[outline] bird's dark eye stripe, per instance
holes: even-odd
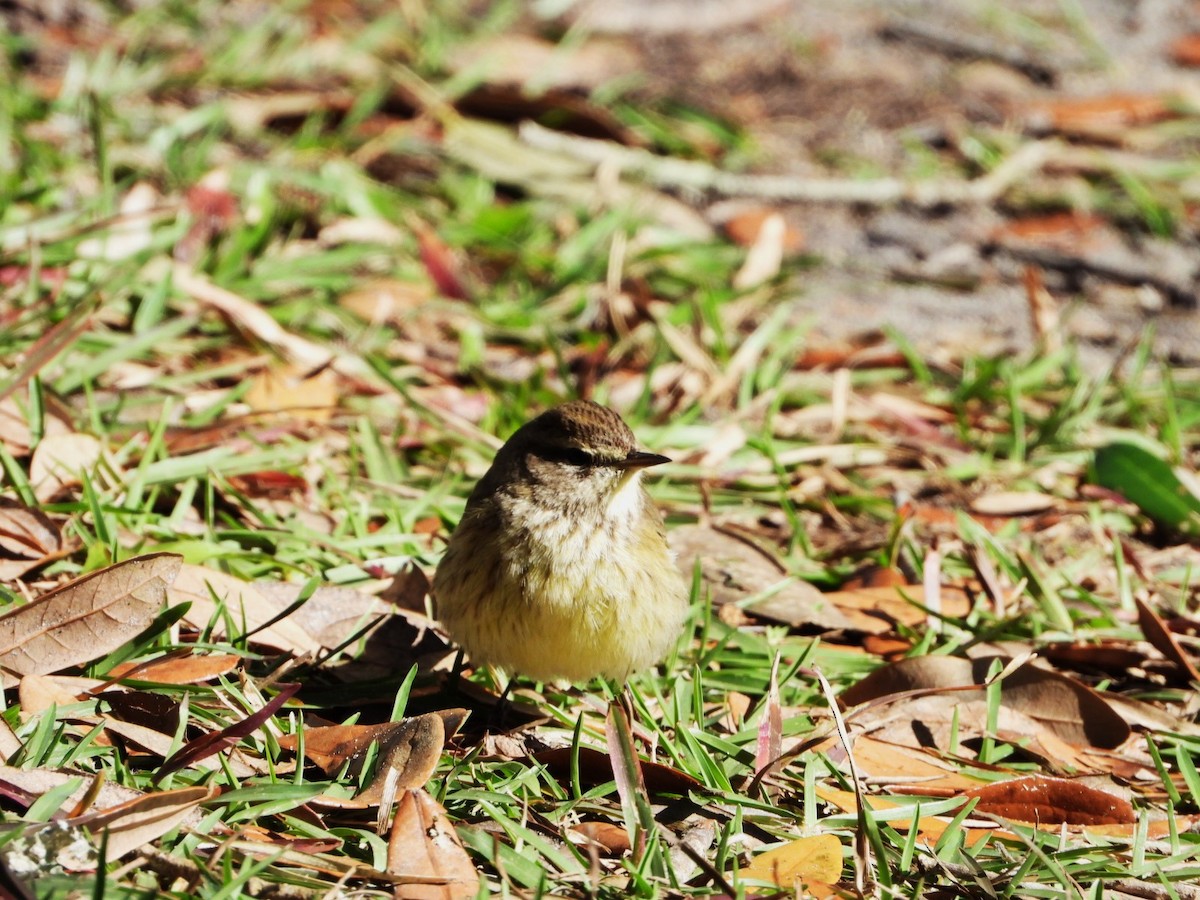
[[[593,455],[581,449],[566,447],[545,447],[538,450],[536,454],[547,461],[558,462],[581,467],[595,465],[595,459]]]

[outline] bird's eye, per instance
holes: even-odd
[[[581,449],[572,447],[554,447],[543,450],[539,455],[548,461],[559,462],[574,466],[583,467],[595,465],[595,459],[593,455]]]

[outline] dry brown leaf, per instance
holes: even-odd
[[[179,572],[183,557],[174,554],[158,553],[135,558],[86,575],[0,617],[0,666],[9,674],[25,675],[50,673],[95,659],[116,649],[147,627],[163,607],[169,587]]]
[[[10,498],[0,497],[0,582],[14,580],[60,553],[63,545],[60,529],[47,515],[40,510],[26,506]]]
[[[1181,670],[1186,679],[1192,682],[1200,682],[1200,672],[1166,625],[1153,609],[1140,598],[1135,598],[1138,614],[1138,622],[1148,642],[1165,657]]]
[[[1032,719],[1061,739],[1077,746],[1088,745],[1110,749],[1121,745],[1130,735],[1129,726],[1099,694],[1075,680],[1026,663],[1006,676],[1001,686],[1001,706]],[[927,656],[907,659],[881,667],[840,695],[843,702],[853,706],[878,698],[910,691],[934,691],[983,685],[994,657],[970,660],[943,656]],[[966,707],[968,696],[959,693],[954,702]],[[903,697],[898,702],[911,702]]]
[[[821,834],[796,839],[781,847],[769,850],[754,857],[750,864],[741,874],[742,879],[752,879],[772,884],[786,891],[805,891],[805,895],[812,894],[807,886],[814,881],[828,886],[840,879],[843,865],[842,842],[833,834]]]
[[[70,820],[71,825],[84,826],[94,837],[94,842],[99,845],[102,833],[107,835],[107,859],[115,860],[166,834],[187,821],[201,803],[218,794],[216,787],[203,787],[192,787],[149,793],[99,811],[86,814]]]
[[[46,502],[68,489],[78,486],[84,473],[91,474],[102,457],[103,447],[100,441],[93,436],[76,433],[69,433],[44,437],[34,450],[30,468],[29,480],[39,501]]]
[[[285,414],[290,418],[313,422],[327,422],[338,405],[338,378],[330,368],[320,368],[314,374],[311,370],[295,365],[281,365],[265,369],[254,378],[244,400],[256,412]]]
[[[202,654],[193,652],[183,656],[174,656],[146,662],[126,662],[113,667],[107,674],[110,679],[128,678],[139,681],[178,685],[203,683],[234,672],[242,663],[242,657],[229,654]]]
[[[174,748],[174,734],[167,734],[157,729],[107,716],[85,717],[78,720],[90,726],[102,721],[106,735],[116,735],[151,755],[166,758],[170,756]]]
[[[395,610],[388,603],[370,594],[348,587],[323,586],[316,589],[305,603],[288,616],[284,621],[301,629],[321,647],[328,648],[339,646],[349,637],[374,621],[391,614]],[[303,586],[298,584],[279,582],[259,582],[253,586],[262,598],[280,611],[293,604]]]
[[[583,844],[592,843],[599,847],[604,854],[611,857],[619,857],[629,852],[631,848],[628,833],[625,828],[608,822],[600,821],[584,821],[567,829],[567,837],[574,843]]]
[[[911,746],[878,740],[868,735],[859,735],[854,741],[853,747],[856,764],[861,773],[877,781],[895,780],[898,784],[913,784],[923,791],[963,792],[979,786],[979,781],[964,775],[954,766]]]
[[[28,721],[31,717],[41,714],[53,706],[57,707],[77,702],[80,698],[77,692],[54,679],[43,675],[27,675],[20,679],[18,687],[19,711],[22,721]]]
[[[93,778],[77,773],[45,768],[24,769],[0,764],[0,790],[19,805],[27,807],[48,791],[57,789],[71,782],[78,782],[69,795],[63,798],[61,809],[71,809],[87,799],[93,791]],[[90,799],[93,807],[101,808],[114,805],[141,796],[141,791],[104,781],[97,795]]]
[[[941,817],[923,815],[916,822],[911,818],[888,818],[888,825],[902,831],[910,831],[915,825],[920,836],[933,844],[946,830],[949,820]],[[818,785],[815,792],[821,800],[834,806],[847,813],[856,813],[859,807],[856,793]],[[987,837],[999,837],[1016,838],[1011,833],[996,829],[962,828],[964,845],[970,847]],[[874,811],[884,811],[898,808],[902,804],[882,796],[864,795],[869,808]]]
[[[892,631],[899,624],[915,627],[925,624],[928,615],[922,607],[925,602],[925,591],[922,585],[907,584],[894,586],[868,587],[829,592],[822,595],[847,618],[852,629],[871,634],[881,634]],[[971,610],[971,600],[968,594],[960,588],[941,586],[940,591],[941,614],[952,618],[965,617]]]
[[[990,240],[1003,244],[1033,245],[1073,252],[1088,248],[1098,248],[1117,240],[1117,235],[1108,221],[1102,216],[1080,212],[1067,212],[1034,216],[1010,220],[992,232]]]
[[[26,416],[20,405],[13,396],[7,396],[0,400],[0,440],[13,456],[22,457],[28,454],[31,450],[32,437]]]
[[[213,621],[218,609],[214,596],[223,603],[233,621],[239,628],[244,622],[247,629],[253,632],[251,643],[302,654],[319,652],[321,645],[307,631],[287,618],[262,628],[286,608],[267,599],[252,585],[224,573],[191,564],[184,564],[169,592],[172,604],[187,602],[192,604],[185,618],[195,627],[203,628]],[[214,624],[214,635],[224,636],[224,624],[218,619]]]
[[[8,759],[24,748],[23,744],[6,720],[0,718],[0,758]]]
[[[404,791],[399,801],[389,837],[387,871],[400,879],[394,896],[408,900],[474,900],[479,890],[479,876],[444,811],[423,789]]]
[[[1018,821],[1047,826],[1067,825],[1098,825],[1131,824],[1136,820],[1133,808],[1125,799],[1075,780],[1034,775],[986,785],[967,792],[964,796],[978,799],[975,811]]]
[[[702,789],[700,782],[681,770],[659,763],[641,759],[640,763],[646,788],[651,794],[678,794],[686,796],[689,791]],[[581,783],[593,786],[613,780],[613,769],[611,757],[607,752],[586,746],[580,746],[577,751],[578,773]],[[573,759],[576,755],[576,750],[570,747],[558,747],[538,751],[529,755],[563,783],[568,784],[572,776]]]
[[[461,722],[465,717],[465,710],[449,710],[442,713],[430,713],[393,722],[367,726],[358,725],[306,728],[304,734],[304,755],[329,775],[349,763],[351,776],[358,773],[371,745],[377,742],[379,749],[374,777],[355,798],[368,806],[380,802],[387,782],[392,779],[396,780],[392,788],[398,790],[412,790],[423,786],[434,773],[447,737],[447,723]],[[299,747],[299,735],[284,735],[279,740],[280,747],[294,751]]]
[[[108,703],[113,717],[118,720],[143,726],[168,735],[176,735],[181,725],[182,703],[171,694],[148,691],[133,690],[118,687],[103,690],[98,697]]]
[[[692,578],[695,565],[699,562],[703,585],[711,594],[712,603],[716,608],[728,603],[739,603],[755,596],[766,595],[743,607],[747,612],[794,626],[814,625],[831,630],[854,628],[852,621],[841,613],[828,598],[812,585],[788,576],[781,562],[771,554],[750,543],[704,525],[689,525],[670,530],[669,541],[676,554],[677,565],[688,580]]]

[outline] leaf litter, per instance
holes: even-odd
[[[839,215],[760,196],[737,214],[707,203],[706,189],[763,194],[770,181],[726,177],[744,149],[720,119],[602,101],[527,87],[572,48],[525,35],[489,39],[500,67],[448,107],[436,67],[389,68],[389,87],[355,93],[385,65],[372,51],[322,56],[348,35],[286,12],[268,23],[279,37],[313,37],[313,77],[246,32],[264,70],[252,77],[204,44],[233,27],[227,13],[201,5],[211,27],[187,60],[147,39],[146,54],[177,63],[171,81],[121,95],[161,131],[139,136],[96,119],[96,167],[73,156],[74,125],[39,114],[74,88],[42,68],[75,52],[70,29],[41,29],[17,88],[29,101],[27,183],[66,183],[97,206],[79,209],[28,186],[0,227],[19,278],[0,278],[5,326],[0,557],[8,633],[0,652],[15,713],[0,723],[3,792],[27,841],[86,843],[31,871],[88,878],[105,833],[112,877],[143,891],[275,854],[243,887],[258,896],[289,880],[320,894],[347,884],[415,897],[577,888],[628,893],[633,862],[643,885],[732,895],[750,879],[831,897],[873,877],[904,896],[973,864],[997,884],[1055,876],[1020,864],[1033,825],[1106,859],[1098,868],[1062,863],[1096,894],[1171,857],[1170,889],[1186,890],[1196,788],[1195,597],[1190,583],[1196,384],[1187,370],[1152,372],[1146,348],[1090,381],[1065,351],[1056,309],[1072,277],[1176,305],[1192,288],[1161,231],[1193,228],[1189,200],[1164,198],[1156,154],[1195,113],[1167,92],[1087,98],[1016,91],[1006,107],[1019,127],[1069,134],[1078,147],[981,129],[906,140],[926,155],[886,163],[934,173],[928,184],[863,176],[881,164],[832,151],[803,163],[822,176],[792,178],[783,194],[897,207],[862,228],[902,278],[976,285],[1020,278],[1043,353],[985,357],[915,348],[901,332],[834,341],[814,327],[790,280],[810,276],[818,299],[870,293],[864,281],[830,290],[822,268]],[[603,694],[519,683],[526,718],[505,729],[484,671],[458,696],[428,599],[428,577],[469,486],[502,436],[538,409],[572,392],[595,393],[632,417],[640,437],[677,459],[652,491],[669,515],[680,567],[697,585],[696,630],[655,678],[634,679],[629,723],[602,717]],[[968,246],[936,247],[937,207],[1004,198],[1003,217],[973,222]],[[590,44],[551,74],[578,87],[645,47]],[[985,46],[954,46],[1053,83],[1067,67]],[[919,39],[943,54],[950,38],[892,22],[889,42]],[[230,131],[205,127],[213,90],[225,93]],[[839,686],[844,715],[812,683],[818,668]],[[106,10],[95,27],[112,38],[130,24]],[[1140,239],[1160,268],[1121,255]],[[1095,201],[1046,215],[1082,189]]]

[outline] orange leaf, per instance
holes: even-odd
[[[1030,776],[984,786],[966,793],[966,797],[979,799],[974,811],[988,813],[1010,819],[1042,825],[1097,825],[1130,824],[1135,821],[1134,811],[1128,801],[1109,793],[1069,779]]]

